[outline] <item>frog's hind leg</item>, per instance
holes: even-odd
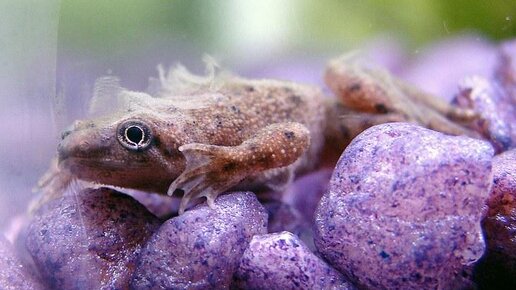
[[[411,85],[400,80],[395,80],[396,84],[403,92],[406,96],[415,102],[421,104],[423,108],[427,107],[429,109],[433,110],[450,119],[451,120],[459,122],[470,122],[475,119],[479,118],[479,114],[475,111],[471,109],[458,107],[444,100],[444,99],[425,92]]]
[[[169,187],[168,194],[172,195],[176,189],[183,189],[184,195],[180,207],[179,214],[183,213],[191,199],[202,197],[206,197],[209,206],[213,207],[215,198],[222,192],[235,186],[247,177],[275,168],[287,166],[293,163],[306,151],[310,144],[310,133],[303,124],[291,122],[284,122],[270,125],[262,129],[238,146],[220,146],[195,143],[183,145],[179,149],[186,158],[187,165],[184,171]]]

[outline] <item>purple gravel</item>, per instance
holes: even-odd
[[[504,43],[500,46],[499,53],[499,58],[498,67],[495,74],[496,78],[506,90],[509,96],[512,101],[513,105],[516,104],[516,40],[512,40]]]
[[[315,243],[321,254],[336,268],[351,278],[362,287],[370,289],[427,289],[434,288],[447,289],[466,286],[470,282],[462,279],[461,275],[466,266],[475,262],[483,253],[485,247],[480,226],[480,221],[485,210],[484,205],[489,193],[491,164],[493,149],[487,142],[469,138],[449,136],[410,124],[391,123],[372,127],[355,138],[342,155],[333,174],[328,193],[324,195],[316,213]]]
[[[488,213],[483,221],[489,250],[498,252],[500,255],[505,256],[507,260],[512,260],[513,266],[516,270],[516,149],[508,151],[496,156],[493,160],[493,185],[490,197],[488,201]]]
[[[25,289],[30,290],[43,289],[43,286],[39,282],[36,276],[24,265],[22,263],[15,254],[12,245],[0,234],[0,289],[9,290]]]
[[[234,283],[233,288],[238,289],[354,289],[354,287],[338,272],[312,253],[302,241],[296,236],[289,232],[282,232],[280,233],[254,236],[243,256],[238,269],[234,277]]]
[[[487,251],[476,271],[477,280],[481,287],[496,289],[516,289],[516,252],[516,148],[496,156],[493,160],[493,186],[488,202],[488,212],[482,223],[486,239],[487,247]]]
[[[473,109],[479,113],[481,117],[473,122],[473,128],[480,133],[491,142],[497,153],[516,148],[516,41],[503,43],[498,49],[496,67],[492,68],[489,76],[483,77],[476,75],[465,78],[459,85],[459,92],[454,101],[460,106]]]
[[[516,147],[516,128],[514,122],[516,122],[516,112],[502,89],[495,83],[483,78],[477,77],[472,77],[464,80],[459,87],[459,93],[454,101],[460,106],[472,109],[479,113],[480,117],[472,122],[472,127],[490,141],[497,152],[502,152],[510,149]]]
[[[254,235],[267,233],[267,214],[252,192],[238,192],[219,196],[215,202],[215,208],[211,209],[205,204],[197,206],[181,215],[166,221],[150,240],[143,251],[133,278],[131,287],[135,289],[227,289],[231,282],[233,274],[237,268],[241,257],[249,242]]]
[[[106,188],[86,189],[80,192],[75,196],[68,196],[49,202],[37,212],[29,228],[26,244],[41,274],[51,289],[123,289],[128,287],[130,275],[135,267],[136,260],[144,244],[159,225],[159,221],[142,206],[131,197]]]

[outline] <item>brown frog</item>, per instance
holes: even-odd
[[[179,189],[184,193],[180,208],[181,214],[193,198],[206,197],[209,206],[220,193],[237,186],[247,188],[262,185],[274,189],[280,189],[289,183],[298,171],[312,169],[325,160],[334,161],[353,137],[372,125],[395,121],[414,122],[445,133],[475,135],[460,124],[476,117],[472,111],[457,108],[419,91],[384,72],[373,70],[342,58],[329,63],[325,78],[328,85],[341,100],[325,96],[319,88],[290,82],[271,80],[250,80],[234,76],[222,75],[204,78],[192,75],[182,68],[160,76],[160,90],[153,96],[142,92],[121,91],[118,97],[124,100],[119,112],[109,116],[92,120],[78,121],[68,130],[63,133],[58,149],[58,160],[38,185],[44,189],[44,199],[57,194],[74,178],[105,184],[148,191],[172,194]]]

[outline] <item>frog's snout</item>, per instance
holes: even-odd
[[[69,127],[65,129],[61,134],[61,140],[63,140],[68,136],[70,135],[72,131],[72,127]]]

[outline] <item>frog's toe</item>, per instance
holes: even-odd
[[[181,201],[179,210],[179,214],[184,213],[190,201],[190,200],[202,197],[206,197],[207,203],[210,208],[215,208],[215,200],[218,195],[226,188],[224,182],[209,181],[203,176],[198,176],[182,183],[182,179],[178,183],[174,182],[171,186],[169,190],[175,190],[176,188],[180,188],[184,191],[184,195]]]
[[[190,200],[206,196],[208,205],[213,208],[215,199],[220,193],[239,182],[243,177],[238,174],[225,174],[221,172],[222,164],[227,163],[226,149],[222,146],[209,145],[193,143],[181,146],[180,150],[184,155],[187,161],[186,170],[169,186],[168,194],[172,195],[176,189],[183,189],[184,195],[180,207],[180,215],[186,209]]]
[[[167,192],[169,196],[173,195],[177,189],[181,189],[184,193],[180,205],[179,214],[183,213],[188,205],[191,199],[194,199],[201,196],[200,193],[204,178],[203,174],[194,175],[195,172],[187,172],[186,174],[184,173],[175,180],[170,186]]]

